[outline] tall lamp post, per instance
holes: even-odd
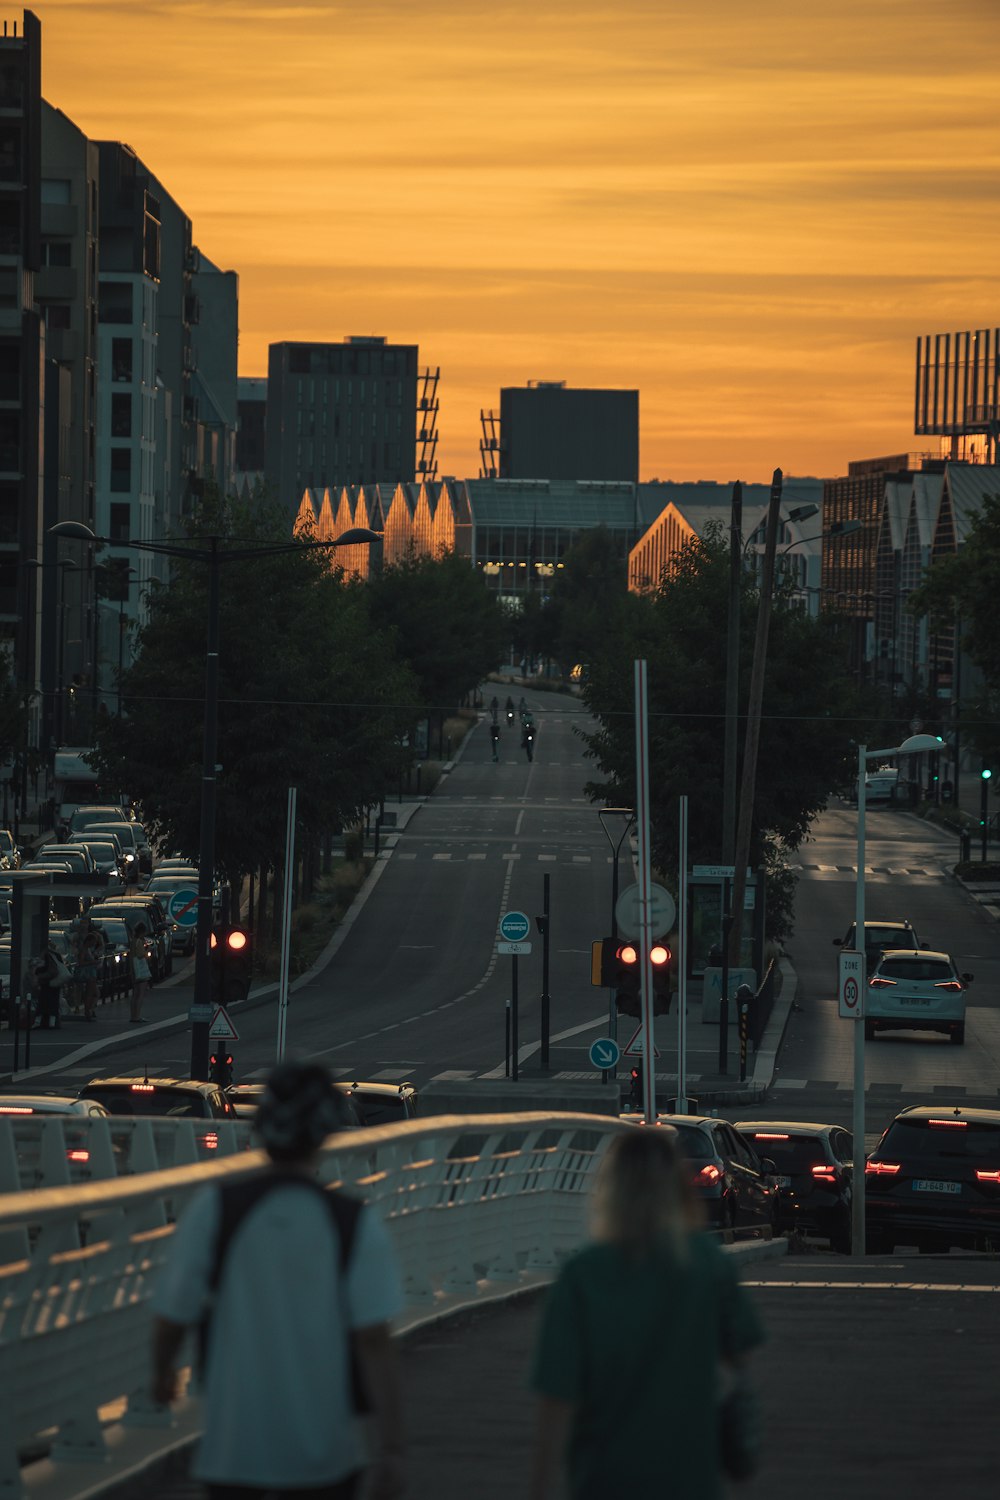
[[[865,897],[866,769],[869,761],[939,750],[942,742],[937,736],[916,733],[897,746],[884,749],[869,749],[863,745],[858,745],[857,862],[855,921],[855,950],[861,954],[862,994],[866,994],[867,956],[865,938]],[[854,1016],[853,1087],[852,1129],[853,1137],[852,1234],[852,1256],[864,1256],[866,1249],[865,1214],[865,1022],[863,1013]],[[862,1012],[866,1009],[862,1003],[857,1009]]]
[[[350,528],[334,540],[312,540],[273,545],[267,544],[223,549],[217,536],[205,538],[206,545],[189,545],[134,540],[110,543],[109,539],[98,537],[83,523],[68,521],[50,527],[50,535],[100,545],[114,545],[203,563],[208,567],[209,587],[205,679],[203,753],[194,996],[191,1018],[191,1077],[204,1080],[208,1079],[209,1029],[212,1013],[210,955],[212,933],[217,789],[218,675],[220,604],[219,579],[221,564],[312,550],[328,550],[338,546],[381,543],[381,535],[365,527]]]

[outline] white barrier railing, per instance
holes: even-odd
[[[262,1164],[261,1153],[238,1150],[219,1160],[104,1181],[20,1191],[0,1198],[0,1498],[21,1496],[20,1455],[44,1433],[55,1432],[51,1458],[106,1457],[99,1408],[126,1397],[128,1423],[162,1426],[165,1414],[149,1402],[149,1299],[170,1244],[173,1223],[190,1194],[203,1183],[240,1177]],[[517,1282],[525,1271],[549,1272],[585,1235],[588,1197],[597,1163],[614,1134],[634,1127],[606,1117],[562,1113],[428,1118],[334,1136],[320,1158],[317,1180],[355,1192],[381,1214],[395,1241],[409,1307],[432,1310],[456,1293],[473,1299],[498,1282]]]
[[[148,1173],[215,1160],[252,1146],[252,1122],[193,1118],[90,1117],[54,1115],[0,1116],[0,1194],[81,1183]]]

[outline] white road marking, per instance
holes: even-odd
[[[406,1079],[412,1070],[409,1068],[388,1067],[377,1071],[371,1075],[371,1081],[377,1081],[396,1082]]]
[[[446,1070],[435,1075],[431,1078],[430,1082],[437,1082],[468,1081],[475,1077],[475,1070],[461,1069],[454,1070]]]
[[[808,1085],[808,1080],[800,1079],[778,1077],[774,1081],[772,1086],[776,1088],[797,1089],[805,1089]]]
[[[828,1290],[833,1289],[896,1290],[914,1292],[979,1292],[996,1294],[1000,1289],[997,1285],[930,1283],[902,1281],[828,1281],[778,1281],[750,1280],[740,1277],[743,1285],[764,1288],[771,1287],[803,1289],[807,1290],[818,1289]]]

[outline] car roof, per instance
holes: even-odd
[[[764,1120],[760,1121],[745,1121],[733,1122],[736,1129],[741,1132],[776,1132],[808,1136],[820,1136],[834,1129],[846,1129],[847,1127],[811,1122]]]
[[[948,1105],[909,1106],[894,1117],[893,1123],[900,1120],[913,1120],[922,1121],[947,1118],[968,1120],[973,1122],[994,1125],[1000,1127],[1000,1109],[979,1108]]]
[[[75,1096],[59,1095],[24,1094],[0,1094],[0,1114],[11,1109],[29,1108],[38,1112],[67,1113],[72,1112],[72,1107],[81,1101]]]
[[[396,1097],[405,1096],[407,1091],[415,1092],[414,1085],[408,1081],[397,1084],[382,1082],[353,1081],[341,1080],[336,1083],[337,1088],[348,1094],[364,1092],[373,1095],[392,1096]]]
[[[924,960],[939,960],[950,963],[952,962],[951,955],[945,952],[937,950],[905,948],[884,949],[880,960],[880,964],[888,960],[898,958],[915,957]]]
[[[94,1078],[81,1087],[81,1096],[88,1089],[94,1087],[131,1087],[138,1084],[171,1089],[203,1093],[216,1090],[217,1085],[205,1081],[162,1077],[149,1078],[137,1075],[130,1076],[114,1076]]]
[[[866,919],[864,925],[865,929],[871,928],[908,929],[912,929],[912,924],[909,919],[893,919],[889,920],[873,919]],[[852,922],[852,926],[857,925]]]

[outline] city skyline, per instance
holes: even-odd
[[[1000,19],[989,0],[959,0],[946,14],[927,0],[842,0],[836,17],[802,16],[790,0],[761,0],[750,15],[733,0],[718,0],[708,20],[685,5],[552,0],[542,13],[516,0],[485,16],[464,0],[431,0],[418,10],[398,0],[350,6],[187,0],[135,8],[119,0],[56,0],[37,9],[44,29],[43,94],[91,136],[129,142],[193,219],[196,240],[218,265],[240,273],[241,375],[265,374],[268,343],[375,333],[420,345],[422,359],[442,367],[441,473],[478,472],[479,408],[497,405],[500,387],[542,378],[641,390],[641,477],[756,479],[779,463],[788,473],[841,474],[851,459],[915,448],[911,403],[916,335],[997,322],[996,175],[1000,136],[991,108],[992,60]]]

